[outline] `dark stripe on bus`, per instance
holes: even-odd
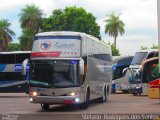
[[[36,36],[35,35],[34,40],[38,40],[51,39],[72,39],[81,40],[81,37],[79,36]]]

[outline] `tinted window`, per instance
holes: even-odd
[[[17,80],[24,80],[24,78],[21,74],[21,72],[0,72],[0,80],[4,81]]]
[[[154,57],[155,53],[156,52],[150,52],[147,57],[147,59]]]
[[[154,55],[154,57],[158,57],[158,53],[159,54],[157,50]]]
[[[147,56],[147,52],[136,52],[134,56],[131,64],[136,65],[134,64],[138,65],[141,65],[143,61],[146,57]]]
[[[0,54],[0,64],[10,64],[21,63],[26,59],[30,57],[30,53],[24,53],[20,54]]]
[[[15,63],[15,55],[13,54],[1,54],[0,57],[0,64],[8,64],[6,63],[10,64]]]
[[[127,66],[128,68],[128,65],[122,65],[124,66],[119,66],[114,68],[113,71],[113,78],[112,79],[114,80],[120,78],[124,76],[123,71]]]
[[[27,54],[16,54],[16,63],[22,63],[25,59],[30,58],[30,53],[25,53]]]
[[[93,57],[94,58],[102,60],[111,62],[111,58],[110,54],[94,54]]]
[[[113,65],[114,63],[119,64],[125,64],[123,65],[127,64],[125,65],[130,65],[132,61],[133,57],[134,56],[129,56],[131,57],[126,57],[118,58],[114,60],[113,61]]]
[[[75,60],[55,60],[57,61],[49,60],[34,60],[36,61],[31,61],[31,72],[30,84],[31,86],[40,87],[75,87],[80,85],[79,77],[79,68],[78,70],[79,65],[79,61]]]

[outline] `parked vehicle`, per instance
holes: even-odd
[[[29,51],[15,51],[13,52],[0,52],[0,91],[1,93],[10,92],[27,92],[28,90],[29,73],[29,65],[27,65],[27,71],[25,76],[24,76],[21,74],[22,70],[22,62],[26,59],[28,58],[29,60],[31,52]]]
[[[123,82],[128,80],[128,76],[124,75],[127,73],[123,71],[125,70],[124,69],[129,67],[132,61],[133,57],[134,56],[122,56],[120,57],[119,57],[113,60],[112,67],[113,72],[112,83],[112,93],[116,93],[114,92],[119,91],[128,92],[125,90],[127,89],[123,87],[126,85],[124,85],[125,83]]]
[[[156,56],[158,56],[157,51],[154,50],[152,51],[147,52],[146,56],[143,60],[141,64],[140,66],[139,64],[138,68],[136,64],[136,67],[132,67],[130,68],[131,76],[129,89],[131,94],[132,93],[134,95],[139,95],[137,94],[142,95],[140,94],[145,95],[149,94],[148,93],[148,82],[152,81],[152,79],[146,77],[149,76],[150,76],[152,72],[153,71],[150,71],[146,70],[149,72],[146,72],[145,68],[144,70],[144,66],[147,66],[144,64],[149,64],[154,63],[159,61],[155,60],[156,58],[157,60]]]

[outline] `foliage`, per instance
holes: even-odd
[[[12,31],[9,27],[11,26],[11,22],[10,24],[7,19],[2,19],[1,17],[0,22],[0,50],[3,50],[7,48],[8,44],[8,43],[12,41],[12,37],[16,36],[15,35],[14,31]]]
[[[33,38],[34,34],[40,31],[42,26],[42,19],[43,21],[42,14],[43,16],[42,10],[37,7],[38,6],[32,5],[26,5],[26,7],[22,9],[20,15],[19,13],[20,18],[19,20],[21,24],[22,31],[22,35],[19,37],[21,48],[21,50],[31,50],[31,49],[33,42]]]
[[[111,46],[112,54],[112,56],[120,56],[120,52],[119,49],[116,48],[112,42],[112,45],[109,41],[107,44]]]
[[[141,45],[141,50],[147,50],[148,48],[148,47]]]
[[[9,45],[8,43],[7,51],[19,51],[20,49],[20,44],[16,43],[10,43]]]
[[[38,7],[33,4],[34,5],[26,5],[26,7],[22,9],[21,8],[21,13],[19,14],[20,18],[19,20],[21,24],[21,28],[25,29],[28,28],[26,29],[31,29],[32,31],[36,33],[40,30],[42,23],[42,14],[43,16],[42,10],[38,8]]]
[[[158,49],[159,46],[154,44],[153,43],[151,47],[149,47],[141,45],[141,50],[154,49]]]
[[[33,42],[34,32],[32,30],[28,29],[24,29],[23,32],[23,34],[19,37],[21,49],[22,50],[26,51],[31,50]]]
[[[121,20],[120,19],[119,15],[115,15],[113,12],[112,14],[108,15],[108,18],[104,21],[106,22],[105,29],[105,33],[108,33],[108,35],[114,38],[114,44],[116,49],[116,39],[118,36],[120,32],[120,35],[123,35],[125,31],[124,28],[125,25],[123,21]]]
[[[96,22],[96,18],[90,13],[86,12],[86,10],[82,8],[78,8],[74,6],[75,7],[67,7],[63,10],[59,9],[54,10],[49,18],[45,18],[43,22],[43,31],[70,31],[83,32],[94,36],[100,39],[100,28]]]
[[[158,49],[160,47],[158,45],[152,44],[153,45],[149,48],[154,49]]]

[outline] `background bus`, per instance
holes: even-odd
[[[81,105],[83,108],[87,108],[90,100],[99,98],[99,102],[103,102],[107,101],[108,94],[110,93],[111,87],[112,74],[111,61],[112,60],[111,56],[111,48],[106,44],[100,41],[96,38],[91,36],[84,33],[74,32],[47,32],[43,33],[39,33],[35,36],[30,61],[30,76],[29,87],[30,103],[40,103],[43,110],[48,109],[50,105],[55,104],[83,104]],[[24,61],[23,67],[25,68],[27,61]]]
[[[113,72],[112,83],[112,93],[116,93],[114,92],[119,91],[123,90],[121,91],[126,92],[123,87],[124,86],[123,84],[125,80],[126,82],[125,78],[126,79],[128,80],[128,76],[125,76],[124,69],[129,67],[132,61],[133,57],[134,56],[122,56],[120,57],[119,57],[113,60],[112,65],[112,72],[113,70],[112,74]]]
[[[146,82],[142,82],[148,80],[143,77],[148,75],[146,74],[144,74],[142,70],[142,63],[150,59],[151,58],[158,56],[158,54],[157,50],[144,50],[146,51],[137,52],[134,57],[130,67],[129,67],[128,71],[130,72],[129,81],[129,89],[130,93],[132,93],[134,95],[140,94],[147,95],[147,89],[145,88],[148,88],[148,84],[146,83],[147,84],[142,84]],[[142,75],[143,74],[145,75]]]
[[[26,59],[30,57],[30,51],[15,51],[13,52],[0,52],[0,92],[27,92],[28,86],[29,74],[28,70],[29,68],[29,64],[27,67],[27,72],[26,76],[22,76],[21,71],[22,73],[22,62]]]

